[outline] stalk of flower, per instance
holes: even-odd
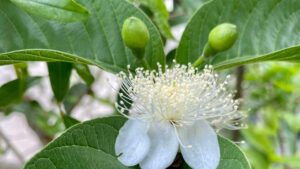
[[[220,160],[220,151],[218,143],[217,135],[214,129],[226,128],[233,129],[239,129],[240,120],[245,116],[238,109],[239,102],[233,99],[232,93],[227,91],[226,86],[228,82],[228,76],[224,82],[219,80],[218,76],[213,70],[212,66],[207,66],[201,71],[189,65],[180,65],[175,63],[175,67],[167,68],[164,72],[159,64],[158,71],[145,70],[141,68],[136,69],[135,74],[129,73],[130,74],[120,73],[119,77],[123,82],[122,89],[125,93],[119,96],[123,99],[115,105],[119,112],[129,119],[121,129],[117,138],[115,146],[115,150],[119,160],[126,166],[133,166],[139,164],[142,169],[160,169],[167,168],[174,160],[179,150],[182,154],[183,158],[190,167],[202,169],[216,169]],[[129,108],[126,103],[133,103]]]

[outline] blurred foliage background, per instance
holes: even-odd
[[[300,64],[280,62],[265,62],[262,63],[244,66],[229,70],[235,81],[232,86],[236,92],[236,97],[242,100],[242,109],[248,112],[248,117],[245,122],[248,126],[248,128],[230,133],[225,132],[226,136],[235,141],[238,145],[242,147],[250,162],[254,169],[300,169],[300,144],[299,140],[300,124]],[[33,99],[28,96],[24,97],[24,93],[33,86],[40,84],[45,77],[32,76],[28,70],[28,63],[13,64],[16,80],[5,82],[0,88],[0,113],[4,116],[10,116],[11,113],[16,112],[24,114],[30,127],[36,133],[43,144],[47,144],[67,128],[82,120],[75,119],[72,114],[76,106],[81,106],[82,98],[87,97],[94,100],[99,104],[103,104],[111,108],[111,112],[115,113],[113,97],[101,97],[95,93],[98,88],[101,88],[101,84],[94,82],[102,76],[94,72],[91,72],[89,66],[78,64],[69,64],[63,63],[61,72],[52,72],[51,66],[58,66],[48,64],[49,76],[54,94],[59,97],[61,102],[57,102],[53,99],[49,100],[53,105],[53,110],[49,110],[41,105],[39,100]],[[130,2],[138,6],[142,10],[153,20],[160,32],[166,46],[167,58],[169,64],[174,58],[174,50],[172,50],[177,44],[181,33],[177,30],[183,28],[190,17],[206,0],[168,0],[164,1],[160,0],[131,0]],[[0,130],[0,158],[5,155],[8,149],[14,149],[9,143],[9,141]],[[74,83],[70,83],[71,72],[82,79]],[[68,88],[64,90],[60,90],[62,82]],[[19,156],[17,150],[13,151]],[[66,112],[64,115],[60,112]]]
[[[299,64],[283,63],[262,63],[253,65],[247,66],[243,83],[243,92],[244,90],[243,101],[244,107],[250,108],[248,112],[248,128],[241,131],[241,137],[245,142],[242,147],[243,147],[253,167],[258,169],[263,168],[285,169],[294,168],[300,168],[299,155],[300,157],[299,147],[300,111],[300,93],[299,89],[300,83],[300,73]]]

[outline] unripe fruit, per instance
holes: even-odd
[[[123,40],[126,45],[127,46],[132,49],[141,49],[145,48],[149,40],[149,32],[147,27],[139,18],[133,17],[129,17],[131,18],[128,18],[124,21],[122,29],[122,36]]]
[[[219,25],[218,25],[212,29],[210,33],[209,34],[209,39],[208,41],[210,46],[215,50],[219,52],[224,51],[232,47],[235,42],[237,38],[237,29],[236,25],[228,23],[224,23]]]

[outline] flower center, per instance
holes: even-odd
[[[184,119],[185,115],[185,110],[188,104],[186,100],[190,100],[186,97],[192,97],[187,95],[190,93],[189,89],[184,85],[174,80],[171,84],[164,84],[156,83],[153,92],[156,95],[152,96],[156,98],[152,101],[153,105],[157,108],[157,112],[152,115],[154,115],[156,119],[161,120],[169,121],[169,122],[174,124],[179,125],[180,121]]]
[[[212,123],[217,122],[216,126],[223,127],[230,127],[231,123],[236,119],[243,118],[243,114],[237,110],[238,102],[232,99],[232,94],[226,91],[227,80],[220,82],[217,75],[213,71],[211,66],[205,67],[203,71],[200,72],[190,65],[180,65],[176,64],[173,68],[168,68],[163,72],[161,68],[157,71],[144,70],[141,68],[137,68],[135,75],[129,73],[129,77],[124,73],[119,75],[124,84],[121,87],[126,94],[120,94],[122,101],[116,104],[116,108],[123,114],[129,118],[133,118],[145,121],[145,122],[158,121],[166,121],[175,126],[191,125],[198,120],[207,120]],[[127,103],[133,103],[130,108]]]

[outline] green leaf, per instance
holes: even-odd
[[[275,161],[286,165],[288,165],[290,167],[296,168],[300,168],[299,157],[300,156],[295,155],[297,156],[285,156],[277,157],[279,158]]]
[[[167,55],[166,58],[166,64],[171,67],[173,63],[174,65],[174,62],[173,62],[175,58],[176,53],[176,49],[171,50]]]
[[[49,62],[48,65],[49,78],[51,83],[52,90],[57,101],[58,102],[64,101],[63,100],[69,89],[70,78],[72,70],[72,65],[71,63],[59,62]]]
[[[11,2],[12,2],[21,8],[30,13],[49,19],[53,19],[55,20],[69,22],[83,20],[87,18],[89,14],[87,10],[82,6],[78,3],[73,0],[11,0]]]
[[[13,112],[19,112],[24,113],[25,116],[28,123],[30,127],[34,129],[36,133],[40,136],[43,142],[48,143],[50,138],[52,138],[57,134],[62,131],[63,124],[61,119],[59,115],[56,113],[52,111],[47,111],[36,101],[23,101],[22,103],[15,105],[12,106],[8,109]],[[48,121],[51,119],[51,122]]]
[[[260,128],[252,126],[248,126],[250,127],[248,128],[242,132],[243,136],[247,141],[248,143],[261,152],[265,153],[266,154],[274,154],[274,149],[272,145],[270,134],[270,133],[267,132],[265,128]]]
[[[88,66],[84,64],[73,64],[73,66],[75,69],[77,73],[85,82],[88,86],[91,86],[95,79],[94,78]]]
[[[27,88],[29,88],[37,83],[40,79],[40,77],[27,77],[27,78],[20,80],[22,79],[17,79],[6,83],[0,87],[0,107],[5,107],[17,102],[21,100],[23,95]]]
[[[123,100],[125,99],[123,98],[130,98],[130,97],[126,88],[124,88],[125,83],[122,83],[120,88],[118,92],[116,103],[120,103],[122,100],[124,103],[124,107],[125,105],[128,109],[124,110],[123,114],[124,113],[125,114],[129,113],[129,110],[131,107],[133,103],[134,102],[130,99],[126,99],[128,100],[124,102]],[[115,109],[117,114],[121,115],[121,113]]]
[[[28,67],[27,63],[18,63],[13,65],[14,67],[15,72],[18,78],[21,79],[25,78],[29,75],[28,71]]]
[[[174,9],[171,14],[169,21],[172,26],[184,23],[186,23],[197,9],[206,2],[209,0],[185,0],[183,1],[174,1]]]
[[[182,3],[181,6],[185,9],[186,9],[187,14],[190,16],[201,6],[206,2],[209,0],[186,0],[181,2]]]
[[[246,1],[240,0],[229,0],[225,1],[221,0],[213,0],[203,5],[194,15],[188,24],[179,45],[176,56],[177,62],[182,63],[194,62],[201,54],[205,44],[207,41],[210,30],[215,26],[221,23],[229,22],[237,25],[239,36],[237,41],[233,47],[227,51],[219,54],[210,61],[217,69],[223,69],[244,64],[270,60],[291,61],[300,61],[300,36],[294,36],[300,34],[300,23],[297,21],[300,16],[299,10],[300,4],[298,0],[271,0],[267,1],[263,0],[250,0]]]
[[[250,162],[253,167],[253,168],[258,169],[268,169],[270,164],[270,161],[267,156],[263,153],[262,153],[253,147],[250,146],[249,148],[245,149],[243,149],[243,153],[244,151],[246,155]]]
[[[167,9],[163,0],[140,0],[140,2],[149,8],[153,14],[153,19],[163,36],[170,39],[174,38],[172,34],[170,26],[168,22],[169,16]]]
[[[300,117],[297,115],[296,115],[289,112],[285,112],[287,113],[282,113],[281,117],[287,124],[291,129],[293,131],[296,133],[300,131],[300,124],[298,122],[300,121]]]
[[[57,61],[78,63],[95,65],[108,71],[112,72],[127,71],[127,65],[131,65],[131,69],[140,66],[130,49],[125,46],[122,40],[120,30],[124,20],[131,16],[137,17],[144,21],[148,28],[150,33],[150,40],[145,49],[145,59],[152,68],[157,68],[157,61],[164,66],[165,60],[163,46],[160,35],[155,26],[140,10],[131,4],[123,0],[83,0],[77,1],[85,6],[90,11],[90,15],[87,20],[81,22],[71,23],[62,23],[54,21],[49,21],[42,18],[31,15],[18,8],[8,0],[0,0],[0,25],[2,25],[0,32],[0,65],[14,63],[22,61]]]
[[[237,146],[233,143],[227,139],[223,137],[219,136],[219,143],[221,151],[221,159],[218,169],[251,169],[250,165],[245,155],[238,146]]]
[[[26,164],[24,169],[44,169],[44,167],[62,169],[76,169],[81,167],[86,169],[99,168],[103,168],[107,169],[114,168],[129,168],[122,165],[117,159],[114,148],[114,143],[118,134],[118,130],[122,127],[126,120],[126,118],[119,116],[114,116],[112,117],[102,118],[93,120],[76,125],[68,130],[58,138],[50,144],[34,157]],[[222,137],[219,137],[219,142],[221,149],[221,159],[219,169],[251,169],[245,156],[237,146],[230,141]]]
[[[76,125],[68,130],[58,138],[50,144],[34,157],[25,165],[24,169],[83,169],[81,168],[88,169],[125,169],[129,168],[122,165],[118,160],[115,154],[114,145],[115,140],[118,134],[118,130],[119,130],[126,120],[124,117],[117,116],[113,117],[109,117],[100,119],[93,120]]]
[[[64,114],[62,116],[64,124],[66,128],[69,128],[75,125],[76,124],[80,123],[80,121],[68,115]]]
[[[79,83],[74,85],[70,88],[70,89],[65,98],[63,102],[65,109],[67,114],[71,114],[74,108],[80,101],[83,96],[89,92],[89,90],[87,86],[81,83]]]

